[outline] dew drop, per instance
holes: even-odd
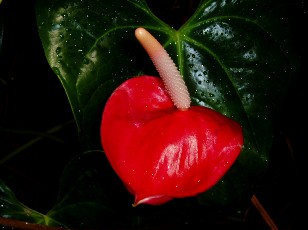
[[[61,53],[61,47],[57,47],[56,50],[57,55],[58,54]]]
[[[189,69],[190,68],[193,68],[194,65],[192,64],[188,64]]]

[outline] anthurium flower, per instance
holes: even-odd
[[[229,118],[209,108],[201,106],[191,106],[189,93],[184,81],[177,68],[165,50],[160,44],[149,32],[142,28],[138,28],[135,33],[138,40],[148,53],[161,77],[149,76],[139,76],[131,78],[120,85],[112,94],[106,104],[102,115],[101,130],[101,140],[102,146],[111,165],[126,187],[135,196],[134,206],[142,203],[156,205],[162,204],[174,198],[180,198],[198,195],[215,185],[230,168],[240,154],[243,144],[243,136],[240,124]]]

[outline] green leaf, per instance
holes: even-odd
[[[144,0],[92,0],[84,1],[62,0],[37,1],[36,9],[38,29],[48,62],[60,80],[67,94],[78,127],[81,144],[86,152],[101,148],[99,133],[100,121],[105,102],[116,87],[128,78],[145,73],[149,75],[157,74],[147,55],[134,37],[134,30],[138,27],[145,27],[162,43],[179,68],[188,86],[194,104],[206,106],[220,112],[237,121],[243,126],[245,142],[241,155],[226,176],[211,190],[200,197],[200,203],[228,204],[248,198],[252,195],[253,189],[262,176],[266,169],[273,137],[273,130],[276,113],[279,111],[281,99],[284,95],[292,76],[294,66],[290,59],[287,40],[281,15],[288,7],[283,1],[269,0],[222,1],[208,0],[201,1],[199,7],[190,19],[177,30],[166,24],[153,14]]]
[[[114,89],[122,82],[128,78],[138,74],[142,65],[141,59],[135,49],[137,47],[141,50],[135,40],[133,31],[136,26],[144,23],[148,25],[162,25],[162,27],[169,28],[151,15],[144,1],[106,1],[102,2],[97,0],[95,1],[78,2],[72,1],[38,1],[37,8],[37,21],[40,35],[46,55],[50,65],[61,81],[68,96],[80,133],[81,141],[85,149],[88,150],[98,145],[99,141],[98,129],[101,113],[105,102]]]
[[[28,207],[19,201],[11,189],[6,186],[4,182],[0,179],[0,217],[43,225],[52,226],[71,227],[80,229],[81,228],[113,227],[117,226],[121,227],[131,225],[130,220],[125,220],[125,218],[118,218],[121,214],[126,212],[126,216],[133,211],[127,208],[132,208],[133,197],[127,193],[122,183],[109,166],[107,160],[101,151],[93,151],[76,157],[70,161],[64,170],[60,181],[58,197],[55,206],[46,214],[42,214]]]
[[[125,203],[128,194],[123,195],[124,188],[119,179],[112,176],[111,169],[110,167],[105,167],[107,163],[103,153],[96,151],[83,154],[71,160],[64,170],[60,183],[60,188],[56,205],[45,215],[52,219],[55,219],[64,226],[82,228],[119,226],[121,222],[117,216],[116,213],[119,202]],[[129,198],[133,199],[130,195]]]
[[[18,200],[12,190],[8,187],[5,184],[1,179],[0,181],[0,216],[6,218],[10,219],[14,219],[27,222],[36,223],[46,225],[56,225],[60,224],[58,223],[54,220],[38,212],[31,209],[19,201]]]

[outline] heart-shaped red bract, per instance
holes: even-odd
[[[161,204],[175,198],[194,196],[207,190],[220,180],[234,162],[240,153],[243,143],[242,129],[239,124],[225,116],[211,109],[200,106],[192,106],[186,111],[177,110],[167,92],[161,79],[156,77],[148,76],[142,76],[129,79],[118,87],[113,93],[107,102],[102,116],[101,131],[101,140],[103,148],[112,167],[128,189],[135,197],[134,206],[141,203],[154,204]]]

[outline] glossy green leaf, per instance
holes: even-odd
[[[60,0],[37,1],[36,13],[39,32],[48,62],[60,80],[67,94],[78,127],[81,143],[85,151],[91,151],[101,147],[99,141],[99,125],[105,102],[116,87],[128,78],[143,74],[157,74],[147,55],[134,37],[134,30],[138,27],[145,27],[162,43],[178,66],[188,86],[194,104],[210,107],[236,120],[243,126],[245,142],[244,148],[236,163],[223,179],[211,190],[200,196],[200,203],[226,204],[239,201],[250,197],[256,184],[262,177],[268,163],[268,156],[272,143],[275,116],[291,77],[293,67],[288,54],[285,31],[281,15],[287,7],[282,1],[268,0],[203,0],[194,14],[184,25],[177,30],[165,23],[154,15],[144,0],[90,0],[86,1]]]

